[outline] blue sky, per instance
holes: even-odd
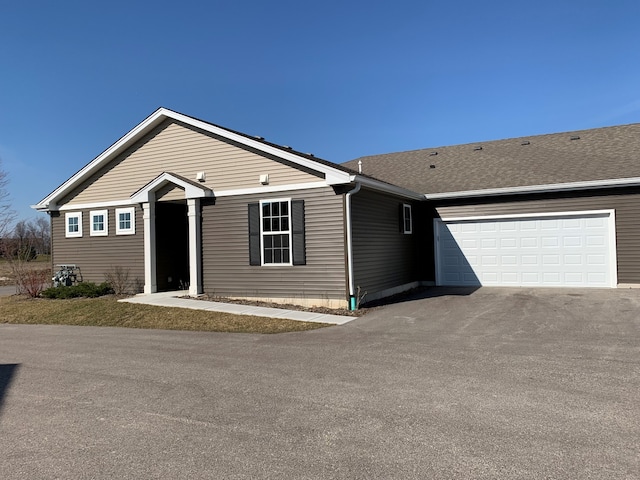
[[[166,107],[340,163],[364,155],[620,124],[640,122],[640,2],[623,0],[487,1],[281,1],[121,1],[97,2],[63,1],[3,2],[0,6],[0,159],[10,178],[9,190],[21,218],[39,215],[29,208],[160,106]]]

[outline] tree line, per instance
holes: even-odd
[[[32,220],[21,220],[16,222],[16,214],[12,207],[8,190],[8,177],[6,171],[0,169],[0,256],[10,259],[30,261],[40,254],[51,254],[51,232],[49,219],[41,216]]]
[[[39,255],[47,255],[51,253],[51,237],[50,224],[48,218],[41,217],[31,220],[24,220],[18,221],[12,229],[6,234],[2,240],[2,248],[0,253],[4,258],[28,261],[35,259]]]

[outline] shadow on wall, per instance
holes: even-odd
[[[13,378],[16,374],[19,368],[19,364],[0,364],[0,412],[1,414],[5,396],[8,392],[11,383]]]

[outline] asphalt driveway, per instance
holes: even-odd
[[[0,471],[3,479],[82,478],[306,478],[465,478],[631,479],[640,477],[640,290],[573,290],[481,289],[477,291],[431,289],[419,298],[383,307],[347,325],[306,332],[277,335],[251,335],[133,330],[109,328],[0,325]]]

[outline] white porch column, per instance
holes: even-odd
[[[156,273],[156,244],[155,221],[155,203],[154,199],[150,199],[150,201],[143,203],[144,242],[144,264],[145,276],[144,293],[149,294],[157,292]]]
[[[200,198],[187,199],[188,211],[189,245],[189,256],[190,278],[189,295],[194,296],[203,293],[201,281],[202,264],[201,259],[201,223],[200,202]]]

